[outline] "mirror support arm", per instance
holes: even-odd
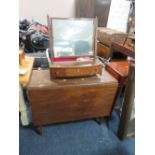
[[[96,62],[97,56],[97,30],[98,24],[98,20],[97,15],[94,21],[94,25],[95,23],[94,28],[94,62]]]

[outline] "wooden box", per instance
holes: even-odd
[[[108,59],[109,58],[111,54],[110,49],[109,47],[99,42],[97,44],[97,55],[106,59]]]
[[[98,74],[102,75],[102,66],[101,62],[97,61],[95,62],[86,63],[82,62],[78,63],[79,62],[64,62],[58,63],[60,62],[55,63],[50,66],[50,75],[51,79],[56,78],[62,78],[66,77],[64,78],[73,77],[85,77],[92,76]]]
[[[98,75],[87,78],[82,78],[60,79],[55,79],[51,80],[50,77],[49,70],[33,70],[32,77],[30,83],[28,87],[28,94],[31,106],[32,112],[32,121],[35,126],[40,126],[48,124],[58,123],[78,120],[87,119],[105,116],[110,116],[112,111],[113,103],[118,86],[118,82],[103,68],[102,76]]]
[[[97,38],[100,43],[101,41],[101,43],[106,45],[110,47],[112,42],[116,42],[125,41],[126,37],[127,37],[127,33],[122,32],[112,29],[103,27],[99,27],[97,30]]]

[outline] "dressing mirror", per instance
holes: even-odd
[[[56,58],[73,58],[89,56],[87,57],[93,57],[95,52],[95,30],[95,20],[93,19],[76,19],[56,18],[49,18],[48,16],[49,36],[50,44],[49,42],[50,47],[51,57]]]
[[[74,19],[54,18],[50,18],[48,15],[48,20],[49,42],[49,48],[50,56],[49,60],[50,66],[50,75],[51,79],[56,78],[72,78],[93,76],[97,74],[102,74],[102,66],[101,62],[97,60],[96,51],[96,42],[97,40],[96,36],[97,18],[93,19]]]

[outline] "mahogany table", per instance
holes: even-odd
[[[104,68],[103,71],[102,76],[98,75],[90,77],[82,78],[59,79],[55,79],[51,80],[50,77],[49,70],[33,70],[32,77],[28,86],[28,94],[31,107],[32,111],[32,121],[34,126],[39,127],[44,125],[58,123],[87,119],[95,118],[99,117],[110,116],[111,114],[114,101],[118,86],[117,80],[110,75]]]

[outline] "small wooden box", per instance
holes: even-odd
[[[82,78],[60,79],[55,79],[51,80],[50,77],[49,70],[33,70],[32,77],[30,83],[28,87],[28,93],[32,111],[32,121],[35,126],[40,126],[48,124],[58,123],[78,120],[87,119],[105,116],[110,116],[112,111],[113,103],[118,86],[118,82],[103,68],[102,75],[103,76],[99,76],[99,75],[86,78]]]
[[[97,45],[97,55],[106,59],[108,59],[109,58],[111,54],[110,49],[108,46],[101,44],[103,43],[98,42]]]
[[[106,45],[110,47],[112,42],[116,42],[125,41],[126,37],[127,37],[127,33],[121,32],[113,29],[102,27],[98,27],[97,30],[97,38],[100,43],[101,41],[101,43]]]
[[[74,77],[83,77],[92,76],[98,74],[102,75],[102,66],[101,62],[97,61],[95,62],[86,63],[84,62],[63,62],[59,63],[57,62],[56,64],[56,62],[50,66],[50,75],[51,79],[56,78],[66,78],[71,77],[69,78]]]

